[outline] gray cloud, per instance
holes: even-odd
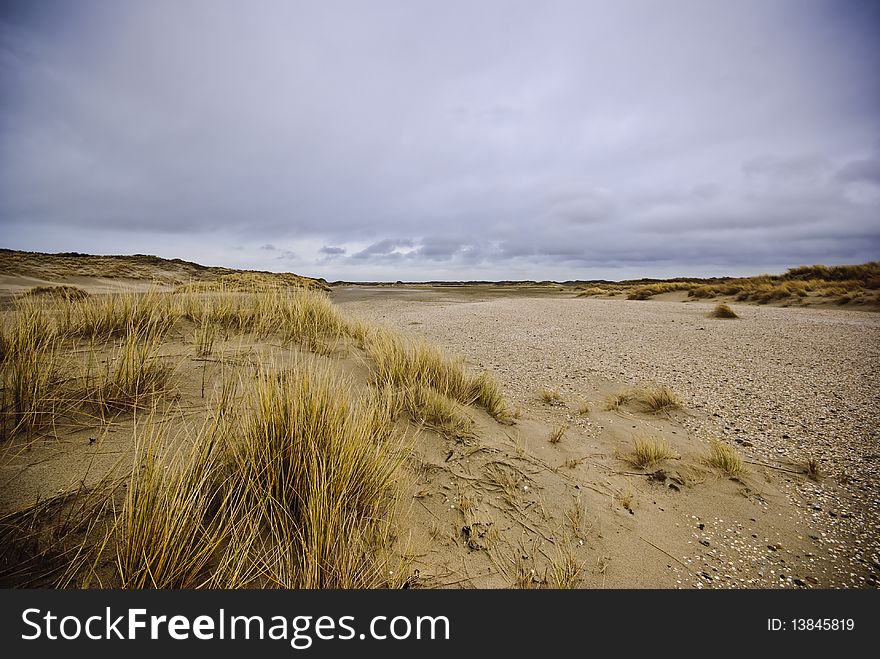
[[[845,182],[866,182],[880,185],[880,157],[855,160],[847,163],[841,168],[837,174],[838,180]]]
[[[112,3],[85,0],[61,5],[37,0],[0,9],[0,224],[6,246],[40,250],[110,252],[143,251],[231,266],[291,269],[332,279],[559,278],[742,273],[783,268],[804,262],[851,262],[878,258],[880,239],[880,83],[871,64],[880,59],[878,10],[869,3],[830,0],[718,3],[691,0],[657,3],[451,1],[443,3],[260,2]]]

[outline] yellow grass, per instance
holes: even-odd
[[[450,438],[460,438],[472,436],[474,422],[467,414],[461,404],[431,388],[420,385],[413,385],[401,390],[403,405],[416,420]]]
[[[676,457],[666,440],[652,436],[641,436],[635,438],[633,442],[633,450],[623,458],[623,459],[634,467],[641,469],[645,469]]]
[[[655,386],[635,390],[632,394],[634,400],[641,406],[642,410],[652,414],[667,415],[671,412],[682,408],[682,403],[680,399],[672,390],[665,386]]]
[[[709,453],[705,460],[708,465],[729,477],[737,477],[745,473],[745,466],[740,455],[734,447],[716,440],[713,440],[710,445]]]
[[[366,336],[366,351],[373,364],[377,381],[380,385],[387,384],[403,389],[422,387],[432,389],[440,394],[465,405],[477,404],[483,406],[490,415],[500,420],[508,420],[510,412],[494,379],[487,373],[473,375],[468,372],[461,358],[448,355],[442,350],[423,341],[409,340],[388,330],[378,330]]]
[[[93,509],[101,515],[77,525],[73,555],[53,584],[144,588],[180,588],[266,586],[320,588],[399,586],[399,562],[389,570],[394,542],[394,512],[400,491],[401,440],[396,427],[404,408],[418,421],[450,437],[467,437],[475,426],[466,406],[480,406],[501,421],[512,416],[496,380],[488,373],[471,373],[460,359],[430,345],[344,318],[321,291],[269,286],[258,290],[217,290],[96,295],[81,299],[49,295],[22,297],[4,318],[1,339],[4,438],[25,430],[44,430],[49,421],[75,411],[77,423],[105,423],[104,412],[146,411],[132,418],[136,460],[125,488],[110,488]],[[285,365],[263,355],[238,364],[224,376],[227,358],[218,360],[219,381],[213,381],[214,401],[206,408],[204,424],[192,426],[188,410],[170,425],[162,399],[187,372],[185,361],[211,355],[219,335],[253,334],[264,343],[295,343],[310,349],[337,341],[362,346],[374,380],[354,390],[349,379],[305,359]],[[191,352],[164,357],[171,341],[192,343]],[[79,414],[98,408],[101,418]],[[180,360],[181,370],[171,367],[171,359]]]
[[[740,317],[738,315],[728,304],[720,303],[716,305],[710,315],[715,318],[726,319],[735,319]]]
[[[27,300],[22,300],[17,304],[10,328],[3,330],[0,340],[2,375],[0,382],[0,421],[2,425],[0,438],[5,439],[23,433],[27,434],[53,423],[62,405],[60,388],[63,380],[60,353],[60,340],[51,323],[51,319],[41,305]]]
[[[139,330],[132,328],[103,367],[97,368],[95,373],[87,379],[85,398],[98,406],[102,411],[131,409],[141,407],[148,400],[164,392],[172,370],[166,362],[159,354],[161,343],[160,338],[146,329]]]
[[[605,411],[617,411],[622,406],[630,402],[633,398],[633,392],[629,389],[622,389],[617,392],[607,397],[605,401]]]
[[[549,405],[561,405],[565,403],[562,396],[558,389],[550,388],[542,388],[540,392],[540,397],[543,402]]]

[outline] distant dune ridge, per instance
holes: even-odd
[[[361,282],[333,281],[286,272],[255,271],[204,265],[180,259],[167,259],[151,255],[94,255],[71,252],[53,254],[0,249],[0,276],[34,278],[35,282],[21,282],[22,291],[42,281],[68,283],[74,278],[127,279],[173,285],[188,285],[190,289],[205,292],[221,286],[224,290],[271,286],[294,286],[327,291],[334,287],[350,286],[377,287],[400,286],[518,288],[536,292],[571,291],[582,297],[622,296],[631,300],[647,300],[659,295],[677,292],[691,300],[725,298],[741,302],[806,306],[825,303],[880,306],[880,262],[875,261],[856,265],[815,265],[794,267],[780,275],[762,274],[750,277],[676,278],[664,279],[646,278],[620,281],[600,280],[532,281],[524,280],[484,281]]]
[[[248,275],[252,284],[257,280],[324,290],[329,288],[324,280],[301,276],[291,273],[275,273],[264,271],[250,271],[219,267],[206,266],[179,259],[166,259],[156,256],[139,254],[131,255],[93,255],[70,252],[53,254],[0,249],[0,275],[42,278],[42,279],[80,277],[119,278],[148,280],[166,284],[178,284],[214,281],[235,276]]]

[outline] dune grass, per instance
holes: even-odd
[[[76,412],[76,423],[100,425],[129,411],[136,460],[123,487],[108,488],[94,518],[75,525],[77,535],[63,538],[74,557],[49,584],[133,588],[261,587],[348,588],[400,586],[399,557],[391,561],[404,441],[397,427],[402,410],[444,436],[459,438],[471,436],[475,425],[467,406],[480,406],[501,422],[512,416],[497,381],[487,372],[473,373],[457,358],[429,344],[343,317],[321,291],[268,287],[257,290],[197,290],[99,295],[76,299],[48,295],[23,297],[3,320],[0,347],[3,371],[3,437],[26,430],[45,430],[50,417]],[[226,372],[222,361],[202,425],[187,409],[171,427],[167,394],[188,383],[177,379],[192,371],[171,362],[209,356],[218,337],[237,334],[273,344],[290,356],[290,343],[312,351],[317,343],[348,342],[361,347],[373,380],[356,387],[332,362],[287,357],[289,364],[254,352]],[[184,354],[167,349],[169,342],[192,344]]]
[[[685,282],[673,282],[660,282],[633,287],[627,294],[627,300],[646,300],[656,295],[671,292],[683,290],[689,290],[693,288],[693,284]]]
[[[682,400],[666,385],[645,387],[625,388],[605,398],[605,411],[616,411],[627,405],[635,404],[640,411],[651,414],[668,416],[672,412],[682,408]]]
[[[821,480],[823,473],[819,460],[811,455],[805,458],[801,463],[804,473],[812,480],[817,481]]]
[[[668,415],[673,411],[681,409],[682,405],[682,401],[671,389],[664,385],[637,389],[632,394],[633,400],[641,406],[642,411],[657,415]]]
[[[734,478],[742,476],[746,473],[745,465],[741,457],[735,448],[729,445],[716,440],[713,440],[710,444],[709,453],[705,460],[706,464],[726,476]]]
[[[284,587],[323,588],[375,587],[388,581],[378,554],[370,549],[384,536],[396,493],[397,472],[403,458],[398,444],[369,402],[356,401],[347,385],[324,368],[300,367],[278,373],[263,369],[246,396],[242,410],[233,427],[239,429],[229,442],[233,463],[234,482],[239,483],[239,495],[246,503],[244,507],[255,519],[254,530],[268,538],[272,549],[258,543],[256,561],[264,563],[269,583]],[[248,547],[239,547],[236,552],[250,554]]]
[[[450,438],[463,438],[472,436],[474,423],[465,410],[464,406],[451,398],[423,385],[414,385],[401,390],[402,406],[409,411],[413,418],[423,424]]]
[[[4,328],[0,340],[2,374],[0,378],[0,436],[4,439],[23,434],[29,434],[53,423],[62,405],[61,386],[64,380],[62,369],[60,349],[60,339],[43,307],[26,299],[17,303],[10,328]]]
[[[562,441],[566,434],[569,428],[568,424],[562,424],[554,427],[551,431],[549,437],[549,442],[552,444],[556,444]]]
[[[381,385],[388,384],[402,389],[427,388],[464,405],[480,404],[496,420],[506,421],[511,418],[511,413],[494,379],[486,372],[475,375],[468,372],[462,358],[448,355],[443,351],[422,341],[407,339],[388,330],[378,330],[365,337],[365,349],[374,367],[377,382]]]
[[[112,559],[116,585],[126,588],[267,587],[302,588],[362,588],[394,585],[388,571],[402,455],[401,441],[388,424],[388,409],[381,396],[355,397],[347,383],[324,368],[299,363],[288,369],[273,363],[242,384],[240,393],[224,396],[215,403],[214,413],[199,430],[174,439],[150,418],[123,503],[105,540],[91,548],[90,567]],[[90,584],[97,576],[92,568],[79,581]],[[179,450],[169,448],[184,441]]]
[[[633,398],[633,393],[631,389],[622,389],[606,397],[604,410],[609,411],[617,411],[622,406],[630,402]]]
[[[719,303],[714,308],[710,315],[712,318],[727,319],[735,319],[740,317],[729,305],[723,303]]]
[[[674,453],[666,440],[653,436],[646,435],[637,437],[633,441],[633,448],[631,452],[623,456],[623,459],[632,466],[639,469],[646,469],[653,466],[676,457]]]
[[[56,298],[68,301],[75,300],[80,300],[89,297],[89,294],[84,290],[76,286],[68,285],[54,285],[52,286],[40,286],[34,287],[20,294],[20,297],[45,297]]]
[[[165,391],[171,375],[171,368],[159,354],[161,343],[160,337],[147,328],[140,329],[133,328],[123,337],[118,348],[107,361],[103,368],[98,368],[94,374],[86,377],[85,400],[92,402],[102,411],[135,409],[143,406],[146,402]]]
[[[550,405],[562,405],[565,403],[562,395],[558,389],[546,387],[541,389],[539,395],[543,403]]]

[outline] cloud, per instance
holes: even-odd
[[[373,243],[352,255],[351,259],[368,259],[378,257],[385,259],[391,258],[396,259],[403,255],[397,248],[404,247],[413,247],[413,241],[409,239],[391,239],[389,238]]]
[[[865,158],[867,159],[854,160],[847,163],[838,171],[836,176],[838,180],[848,183],[857,182],[867,182],[880,185],[880,158]]]
[[[0,223],[5,245],[24,249],[116,253],[147,251],[220,265],[288,269],[333,279],[535,279],[676,274],[746,274],[804,263],[876,259],[880,230],[880,82],[871,63],[880,59],[878,12],[865,2],[842,12],[834,0],[720,3],[674,0],[670,3],[522,2],[369,3],[268,1],[252,7],[225,0],[187,2],[170,12],[162,4],[83,1],[45,10],[40,3],[5,3],[0,10]]]

